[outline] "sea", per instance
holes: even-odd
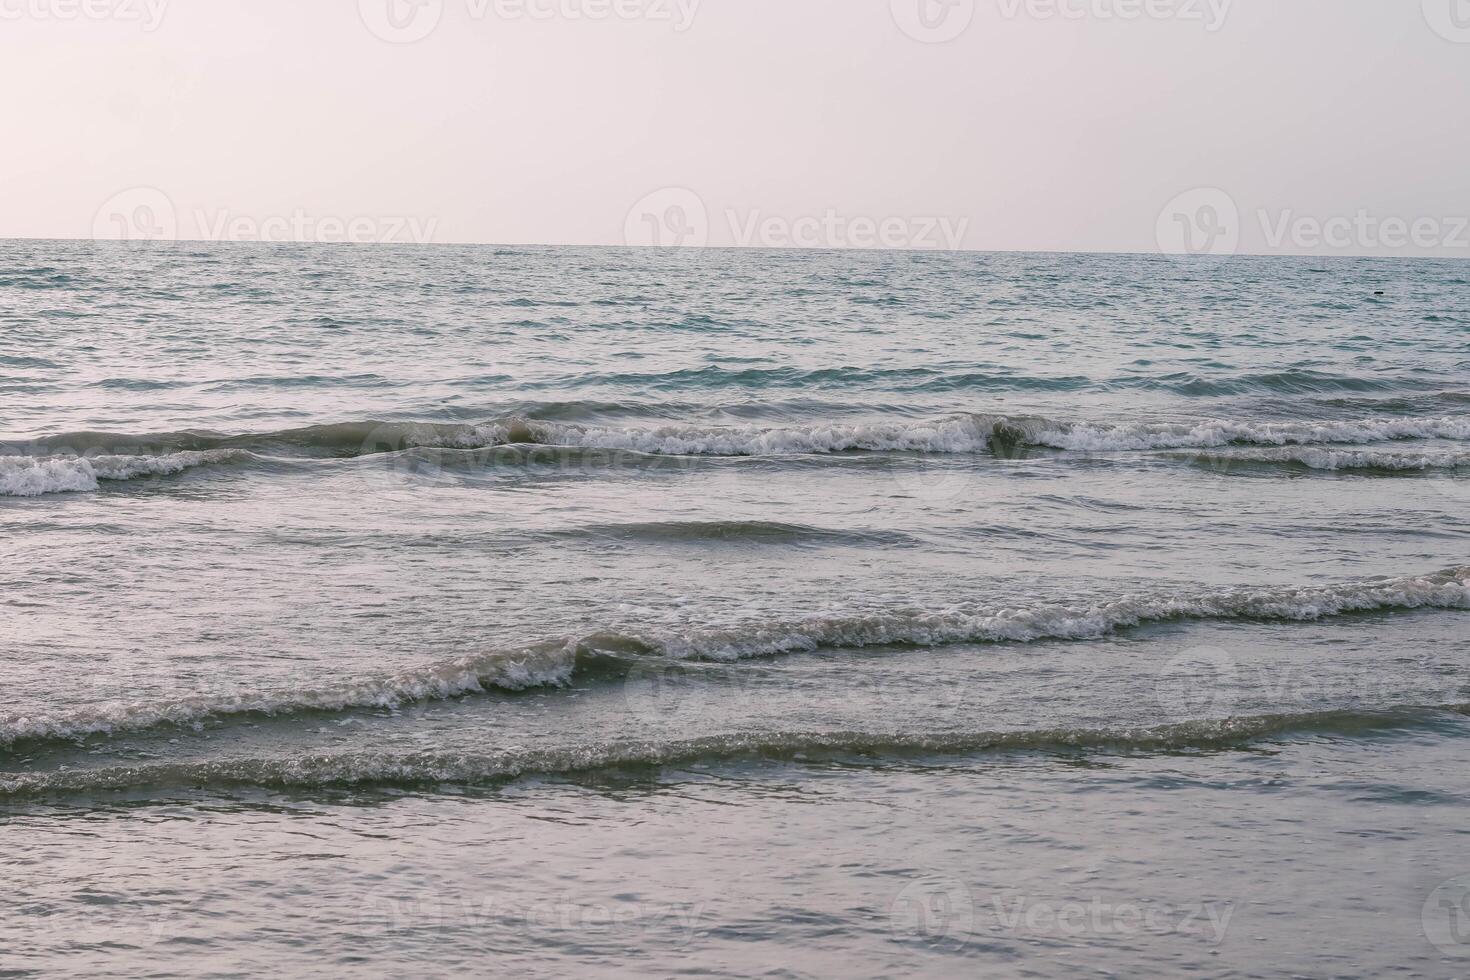
[[[1438,260],[852,251],[0,241],[0,976],[1446,977],[1470,975],[1470,266]]]

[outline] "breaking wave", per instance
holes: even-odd
[[[510,418],[481,424],[352,422],[236,436],[194,431],[135,436],[90,432],[70,433],[19,444],[0,445],[0,458],[0,496],[36,496],[51,493],[95,491],[100,481],[175,474],[192,467],[229,462],[282,463],[278,453],[345,459],[449,450],[495,451],[494,458],[462,460],[462,464],[525,465],[546,462],[592,466],[626,464],[666,457],[738,458],[795,461],[845,453],[990,454],[1008,458],[1029,448],[1094,453],[1261,446],[1288,450],[1274,455],[1200,458],[1219,466],[1237,458],[1323,469],[1403,470],[1452,469],[1470,466],[1470,453],[1421,455],[1380,450],[1331,451],[1314,447],[1366,445],[1405,440],[1470,440],[1470,417],[1368,419],[1354,422],[1254,422],[1223,420],[1171,423],[1086,424],[1023,416],[962,414],[925,422],[826,423],[784,427],[676,425],[629,427]],[[588,456],[547,459],[534,452],[513,455],[521,446]]]
[[[578,674],[624,674],[644,658],[729,662],[825,649],[1095,639],[1126,628],[1169,621],[1250,619],[1306,622],[1354,612],[1425,609],[1470,610],[1470,565],[1427,575],[1298,588],[1246,588],[1181,594],[1131,595],[1094,603],[1057,603],[1003,608],[881,609],[825,613],[783,622],[766,621],[730,627],[658,631],[605,631],[514,650],[488,651],[384,676],[342,680],[313,690],[205,694],[164,702],[106,704],[49,717],[0,716],[0,743],[49,738],[71,738],[172,724],[199,724],[211,718],[251,714],[274,715],[359,708],[386,708],[495,690],[510,691],[565,686]]]
[[[353,457],[418,448],[471,449],[513,445],[536,445],[631,451],[652,454],[749,456],[863,451],[974,453],[1016,445],[1079,451],[1111,451],[1222,447],[1234,444],[1267,446],[1360,445],[1412,439],[1470,440],[1470,417],[1383,418],[1348,421],[1267,422],[1221,419],[1175,422],[1084,423],[1029,416],[963,413],[927,421],[825,422],[785,426],[755,425],[724,426],[683,424],[616,426],[510,417],[481,423],[412,423],[361,421],[238,435],[193,431],[138,435],[86,432],[68,433],[20,443],[0,444],[0,453],[85,456],[97,453],[165,454],[230,448],[251,450],[288,449],[313,450],[335,457]]]
[[[251,458],[251,454],[241,450],[218,449],[205,451],[185,451],[156,456],[124,455],[103,455],[84,457],[62,456],[52,457],[0,456],[0,496],[32,497],[55,493],[96,491],[100,481],[125,481],[141,477],[173,475],[195,467],[231,462]]]

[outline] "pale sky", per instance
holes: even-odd
[[[1470,0],[0,0],[0,237],[138,236],[578,244],[884,245],[981,249],[1152,251],[1191,247],[1242,251],[1470,255]]]

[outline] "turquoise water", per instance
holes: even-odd
[[[1470,962],[1470,866],[1461,837],[1470,717],[1470,273],[1458,262],[1243,258],[1203,265],[1132,256],[0,242],[0,626],[7,695],[0,709],[0,792],[9,910],[0,925],[0,970],[199,976],[322,971],[740,976],[1459,975]]]

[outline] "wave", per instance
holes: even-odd
[[[230,435],[193,430],[137,436],[95,432],[73,432],[20,443],[0,444],[0,451],[31,454],[161,453],[229,448],[249,449],[296,448],[320,450],[343,458],[419,448],[471,449],[513,445],[539,445],[635,451],[653,454],[712,455],[819,454],[860,450],[970,453],[1018,445],[1081,451],[1109,451],[1223,447],[1233,444],[1267,446],[1361,444],[1413,439],[1470,440],[1470,417],[1381,418],[1352,421],[1266,422],[1220,419],[1165,423],[1135,422],[1103,424],[1063,421],[1034,416],[960,413],[929,421],[823,422],[794,426],[673,424],[629,427],[550,421],[514,416],[481,423],[429,423],[357,421],[267,432]]]
[[[165,702],[125,703],[90,707],[49,717],[0,716],[0,744],[51,738],[75,738],[172,724],[193,725],[214,718],[252,714],[267,715],[389,707],[472,694],[567,686],[577,674],[625,674],[641,661],[654,657],[727,663],[824,649],[1096,639],[1144,624],[1197,620],[1270,620],[1306,622],[1356,612],[1427,609],[1470,610],[1470,565],[1426,575],[1307,587],[1260,587],[1181,594],[1129,595],[1095,603],[1051,604],[999,608],[883,609],[833,612],[786,621],[764,621],[733,626],[645,632],[609,630],[512,650],[494,650],[379,677],[344,680],[315,689],[196,695]]]
[[[1436,454],[1377,451],[1358,451],[1317,448],[1294,448],[1273,451],[1269,450],[1250,453],[1205,453],[1183,457],[1213,469],[1223,470],[1236,466],[1287,466],[1323,471],[1411,472],[1446,471],[1470,468],[1470,452]]]
[[[252,458],[252,454],[300,451],[332,458],[355,458],[430,450],[498,450],[532,446],[550,450],[639,454],[650,457],[795,458],[861,452],[1016,456],[1031,448],[1096,453],[1255,446],[1276,447],[1358,445],[1407,440],[1470,440],[1470,417],[1408,418],[1273,423],[1231,420],[1166,423],[1147,422],[1104,424],[1067,422],[1038,417],[968,413],[929,421],[831,422],[794,426],[703,426],[683,424],[631,427],[548,421],[514,417],[483,423],[400,423],[361,421],[240,435],[187,431],[137,436],[81,431],[0,447],[0,469],[0,497],[97,490],[97,481],[176,473],[190,467]],[[1402,458],[1395,463],[1380,452],[1378,465],[1365,453],[1358,462],[1343,456],[1347,468],[1413,468]],[[1302,454],[1282,460],[1316,468],[1330,468],[1331,456]],[[595,465],[617,460],[550,460]],[[544,462],[533,453],[522,462]],[[515,463],[516,459],[498,458],[488,462]]]
[[[74,288],[80,283],[73,275],[61,269],[49,267],[7,269],[6,274],[0,275],[0,287],[27,290],[70,289]]]
[[[0,456],[0,496],[30,497],[56,493],[97,491],[100,481],[126,481],[141,477],[173,475],[195,467],[231,462],[252,457],[250,453],[237,450],[211,450],[178,452],[159,456],[107,455],[84,457],[50,457]]]
[[[0,776],[0,795],[22,798],[47,794],[154,790],[430,788],[439,785],[493,785],[528,776],[576,777],[621,770],[737,763],[743,761],[819,762],[856,756],[890,758],[1032,752],[1129,754],[1244,749],[1260,742],[1306,736],[1356,737],[1460,727],[1470,705],[1446,705],[1253,716],[1156,726],[1112,729],[1064,728],[936,734],[836,732],[770,732],[724,735],[682,740],[632,740],[478,753],[351,753],[280,758],[246,758],[98,768],[76,768]]]
[[[680,425],[646,428],[631,428],[520,421],[510,424],[504,440],[590,449],[623,450],[654,455],[700,456],[748,456],[824,454],[857,451],[879,451],[937,453],[978,453],[988,449],[994,429],[984,417],[964,415],[928,422],[857,423],[828,423],[786,428],[746,426],[732,427],[707,427]]]
[[[1024,447],[1096,452],[1228,446],[1234,444],[1275,446],[1333,444],[1364,444],[1407,439],[1470,440],[1470,417],[1271,423],[1223,420],[1182,423],[1129,423],[1106,425],[1064,422],[1040,417],[975,414],[954,415],[931,422],[830,423],[793,427],[706,427],[682,425],[636,428],[549,423],[520,419],[464,428],[451,432],[408,432],[401,435],[419,445],[440,444],[459,448],[517,443],[632,451],[656,455],[750,456],[878,451],[948,454],[991,451],[1003,454]]]

